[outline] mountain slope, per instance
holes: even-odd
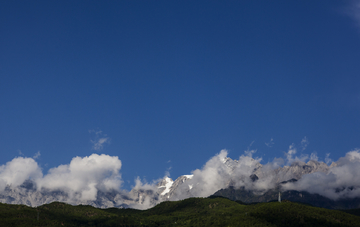
[[[222,151],[207,162],[202,169],[193,170],[192,175],[183,175],[174,180],[168,177],[151,184],[144,184],[139,180],[131,191],[125,191],[118,189],[108,189],[104,191],[100,186],[96,188],[95,199],[84,200],[81,192],[73,191],[64,187],[51,190],[43,187],[38,188],[35,182],[28,180],[16,188],[9,185],[0,193],[0,202],[12,204],[24,204],[30,206],[38,206],[56,201],[64,202],[74,205],[91,205],[99,208],[120,207],[130,207],[140,209],[150,208],[163,201],[174,201],[192,197],[207,197],[222,189],[231,187],[241,189],[236,198],[246,202],[264,202],[276,199],[278,191],[292,191],[292,193],[285,192],[284,196],[289,200],[307,203],[309,197],[313,198],[313,205],[331,208],[356,208],[359,200],[356,193],[360,192],[360,185],[353,185],[352,181],[337,185],[329,184],[330,195],[334,198],[338,197],[340,202],[335,203],[323,195],[329,195],[318,190],[328,184],[324,180],[315,187],[311,187],[320,179],[325,178],[330,182],[336,174],[343,173],[345,168],[348,174],[353,166],[358,166],[358,162],[350,156],[330,165],[312,160],[307,162],[295,161],[291,165],[281,167],[275,163],[263,165],[249,156],[241,156],[238,161],[227,157],[227,152]],[[314,193],[310,195],[305,191],[310,191],[315,188],[321,196]],[[300,184],[304,179],[306,179],[305,184]],[[230,195],[223,195],[233,199]],[[345,165],[344,161],[351,163]],[[235,194],[231,192],[224,194]],[[299,189],[300,185],[304,188]]]
[[[360,208],[360,198],[346,199],[333,200],[317,194],[312,194],[305,191],[288,190],[288,191],[281,192],[281,199],[310,205],[330,209],[353,209]],[[251,203],[268,202],[278,200],[279,189],[275,189],[269,190],[263,194],[257,194],[253,191],[242,188],[236,189],[233,186],[228,188],[219,190],[213,196],[221,196],[230,199],[234,201],[238,200],[247,203]]]
[[[18,205],[0,204],[0,226],[114,226],[350,226],[359,226],[360,221],[360,217],[338,211],[319,208],[304,205],[285,201],[281,203],[276,202],[245,205],[223,198],[216,197],[214,198],[192,198],[180,201],[170,202],[171,201],[163,202],[152,208],[144,211],[129,209],[119,209],[115,208],[105,209],[100,209],[89,206],[73,206],[66,204],[57,202],[41,206],[37,208],[32,208],[22,205]]]

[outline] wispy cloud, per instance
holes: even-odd
[[[103,134],[101,130],[89,130],[89,133],[91,133],[95,134],[95,138],[91,140],[90,140],[93,144],[92,149],[97,151],[101,151],[103,148],[105,144],[109,144],[110,142],[110,138],[105,134]]]
[[[304,151],[307,147],[309,143],[309,142],[306,136],[302,139],[301,144],[302,151]]]
[[[325,159],[325,163],[328,165],[332,163],[333,162],[331,158],[329,158],[330,154],[331,153],[327,153]]]
[[[252,157],[252,154],[256,153],[257,150],[253,149],[251,151],[251,148],[255,141],[252,141],[249,146],[248,146],[246,151],[243,152],[250,157]],[[228,151],[224,150],[222,151],[226,151],[226,152]]]
[[[24,156],[24,155],[20,149],[18,149],[18,152],[20,156]]]
[[[351,0],[353,1],[349,1],[349,3],[345,8],[345,13],[351,17],[355,22],[360,29],[360,0]]]
[[[313,152],[312,154],[311,152],[310,159],[311,160],[318,161],[319,157],[318,159],[317,152]]]
[[[272,147],[274,144],[273,138],[271,138],[270,142],[265,143],[266,146],[268,147]]]
[[[309,156],[305,154],[301,154],[300,156],[296,156],[297,150],[294,144],[293,144],[291,145],[290,145],[287,153],[285,153],[286,158],[287,162],[286,163],[287,165],[291,165],[294,162],[306,162],[309,158]]]
[[[38,151],[33,157],[33,159],[38,159],[41,155],[40,151]]]

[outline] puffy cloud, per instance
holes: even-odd
[[[96,153],[84,158],[76,157],[71,160],[70,164],[66,165],[61,165],[57,167],[50,169],[48,174],[36,181],[38,188],[57,189],[62,189],[71,194],[72,196],[79,195],[81,200],[92,200],[96,199],[97,191],[99,190],[106,191],[110,189],[119,189],[122,183],[119,171],[121,167],[121,162],[117,156],[111,156],[103,154],[99,155]]]
[[[42,172],[40,168],[34,159],[30,158],[18,157],[11,160],[13,161],[8,162],[4,165],[0,166],[0,191],[4,190],[4,188],[8,185],[14,187],[21,185],[25,180],[30,179],[38,179],[42,177]]]
[[[218,154],[211,158],[202,168],[192,171],[193,177],[187,180],[175,191],[176,196],[171,199],[177,200],[186,198],[190,196],[199,197],[205,197],[210,195],[222,188],[226,188],[229,184],[238,187],[244,187],[250,190],[255,190],[259,192],[274,188],[278,183],[302,176],[302,171],[305,161],[312,160],[308,165],[318,164],[316,172],[304,175],[297,183],[289,183],[284,186],[284,189],[304,190],[314,193],[318,193],[333,199],[341,197],[349,197],[360,196],[357,190],[358,186],[360,191],[360,185],[354,184],[354,180],[360,183],[360,154],[359,150],[348,152],[345,157],[341,158],[336,163],[336,167],[331,168],[324,164],[318,162],[319,159],[315,151],[310,156],[306,155],[296,156],[297,151],[294,145],[290,145],[288,150],[285,154],[285,160],[281,158],[276,158],[271,162],[264,165],[260,164],[261,158],[253,158],[254,150],[250,151],[248,150],[236,160],[227,159],[227,151],[223,150]],[[256,174],[257,180],[250,178],[251,174]],[[325,159],[328,163],[330,160],[327,155]],[[326,172],[329,168],[330,172]],[[302,146],[305,140],[303,140]]]
[[[72,203],[76,203],[76,201],[92,200],[96,200],[98,191],[106,192],[113,190],[119,191],[122,182],[120,173],[119,172],[121,168],[121,162],[118,157],[114,156],[93,154],[87,157],[76,157],[71,160],[70,164],[60,166],[50,169],[48,173],[44,176],[40,168],[34,158],[30,158],[18,157],[9,162],[4,165],[0,166],[0,192],[4,190],[6,186],[9,186],[15,188],[21,185],[27,180],[32,180],[35,184],[38,190],[60,190],[66,193],[69,196],[67,202]],[[39,152],[34,156],[40,156]]]
[[[187,183],[193,186],[191,192],[194,196],[199,197],[203,197],[208,196],[220,189],[224,187],[230,180],[230,173],[228,167],[224,163],[226,160],[228,152],[225,150],[223,150],[218,154],[212,158],[205,164],[201,170],[197,169],[192,172],[193,176]]]
[[[221,150],[220,153],[211,158],[201,169],[197,169],[193,171],[191,178],[187,177],[183,179],[183,183],[179,185],[171,199],[174,200],[178,200],[188,198],[189,196],[194,197],[204,197],[208,196],[212,194],[226,185],[230,180],[230,173],[228,168],[224,164],[227,159],[227,150]]]
[[[285,158],[276,158],[272,161],[264,165],[260,164],[262,158],[253,158],[255,150],[247,150],[236,160],[229,159],[227,150],[222,150],[217,154],[209,159],[202,168],[192,171],[192,176],[182,177],[179,186],[176,191],[171,191],[173,201],[190,197],[206,197],[227,186],[244,187],[250,190],[255,190],[260,193],[268,189],[274,188],[279,182],[293,178],[297,176],[298,182],[283,185],[284,189],[304,190],[313,193],[317,193],[333,199],[360,197],[360,149],[349,152],[330,167],[322,163],[315,163],[318,159],[316,154],[296,156],[297,152],[295,145],[291,145],[285,154]],[[67,202],[75,204],[83,201],[96,200],[99,191],[104,192],[118,191],[124,198],[120,196],[116,203],[120,204],[123,200],[132,207],[139,209],[146,209],[165,199],[158,195],[158,188],[157,184],[161,179],[149,183],[143,182],[137,177],[135,181],[135,185],[130,192],[120,190],[122,182],[120,173],[121,161],[115,156],[93,154],[85,157],[74,157],[69,164],[63,165],[53,168],[44,176],[34,158],[28,158],[18,157],[0,167],[0,190],[4,190],[7,185],[14,187],[18,186],[28,179],[35,181],[38,190],[59,190],[68,195]],[[322,165],[317,171],[324,171],[303,175],[300,180],[297,170],[303,170],[304,162],[309,159],[314,160],[306,165]],[[328,154],[325,159],[328,164],[331,160]],[[165,176],[170,177],[167,171]],[[253,173],[257,176],[250,177]]]
[[[264,165],[260,164],[261,158],[251,158],[255,151],[245,151],[243,155],[239,157],[239,160],[232,160],[227,157],[227,151],[223,150],[218,154],[210,159],[201,169],[194,170],[192,179],[187,180],[176,192],[177,196],[172,199],[183,199],[190,196],[201,197],[209,196],[220,189],[227,187],[230,183],[236,187],[244,187],[250,190],[255,190],[259,192],[274,188],[280,182],[294,178],[296,178],[297,172],[292,172],[297,168],[301,168],[305,161],[310,160],[318,163],[318,157],[315,152],[310,155],[306,155],[296,156],[297,151],[294,145],[291,145],[287,153],[285,152],[286,162],[281,158],[276,158],[271,162]],[[289,183],[285,184],[283,189],[305,190],[311,193],[317,193],[332,199],[360,197],[360,148],[349,152],[330,167],[324,166],[312,173],[303,175],[296,183]],[[249,176],[255,173],[259,178],[254,182]],[[328,164],[331,160],[328,153],[325,159]],[[285,163],[293,166],[284,166]],[[189,191],[189,186],[193,187]]]
[[[252,187],[252,181],[250,177],[249,176],[253,174],[254,170],[260,165],[261,158],[254,159],[252,156],[254,152],[245,152],[245,155],[241,155],[235,168],[234,169],[233,173],[232,180],[234,183],[235,187],[240,187],[244,186],[248,188]]]
[[[217,191],[228,186],[229,184],[233,184],[237,187],[253,184],[249,177],[261,160],[262,159],[253,159],[252,156],[255,150],[245,151],[245,155],[240,156],[239,160],[233,160],[227,157],[228,153],[227,150],[221,150],[220,153],[211,158],[202,168],[192,171],[192,178],[185,181],[176,191],[176,195],[171,199],[177,200],[186,198],[190,195],[194,197],[206,197],[211,195]]]

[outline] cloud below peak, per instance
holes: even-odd
[[[64,189],[70,193],[80,193],[80,199],[85,200],[92,200],[96,199],[97,191],[100,189],[104,191],[111,189],[119,189],[121,185],[121,175],[119,172],[121,168],[121,162],[117,156],[111,156],[103,154],[99,155],[97,154],[93,154],[82,158],[80,157],[74,157],[68,165],[63,165],[50,169],[47,175],[42,178],[37,179],[36,181],[38,188],[59,189]]]
[[[0,191],[4,190],[7,185],[9,185],[13,187],[16,187],[22,184],[25,180],[30,179],[37,179],[42,178],[43,175],[41,170],[36,161],[32,158],[17,157],[12,160],[8,162],[4,165],[0,166]]]
[[[94,154],[84,157],[74,157],[69,164],[63,165],[50,169],[44,177],[41,169],[33,158],[18,157],[9,162],[4,165],[0,166],[0,191],[2,191],[8,186],[15,187],[19,186],[29,179],[33,180],[36,184],[38,190],[42,189],[59,190],[63,190],[68,193],[70,197],[78,197],[75,199],[84,200],[95,200],[98,190],[105,191],[113,189],[119,190],[122,183],[120,171],[122,163],[117,156],[111,156],[103,154],[102,155]]]
[[[299,180],[295,183],[286,183],[283,189],[305,190],[311,193],[317,193],[333,199],[342,198],[351,198],[360,196],[360,156],[360,149],[349,151],[346,155],[330,166],[323,163],[317,162],[318,158],[316,154],[296,156],[297,152],[295,145],[290,145],[288,151],[284,153],[284,158],[276,158],[271,162],[261,164],[261,158],[253,158],[256,150],[247,150],[236,160],[229,158],[227,150],[222,150],[217,154],[209,159],[202,168],[193,170],[191,176],[182,176],[178,178],[181,182],[171,196],[170,200],[177,200],[192,197],[208,197],[217,191],[230,185],[237,187],[243,187],[249,190],[264,191],[276,187],[280,182],[295,178]],[[14,188],[19,186],[29,179],[35,182],[37,190],[63,191],[68,195],[67,203],[75,204],[84,201],[96,201],[99,192],[110,192],[117,191],[126,197],[131,198],[133,202],[140,201],[134,208],[149,208],[153,201],[158,189],[158,183],[164,179],[159,179],[149,183],[144,183],[137,177],[132,191],[128,192],[121,190],[122,180],[120,171],[122,166],[121,160],[116,156],[111,156],[104,154],[92,154],[88,156],[82,157],[75,156],[69,163],[52,168],[44,175],[34,158],[17,157],[5,164],[0,166],[0,193],[8,186]],[[313,172],[298,176],[297,167],[302,171],[305,165],[318,167]],[[157,203],[165,198],[156,198]],[[328,154],[325,159],[329,162]],[[165,176],[170,177],[168,171]],[[313,161],[306,163],[303,162],[313,160]],[[122,198],[116,201],[121,202]]]

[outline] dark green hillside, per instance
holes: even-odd
[[[360,209],[351,209],[349,210],[341,210],[341,211],[351,214],[355,215],[360,216]]]
[[[32,208],[22,205],[18,205],[0,204],[0,226],[64,226],[66,223],[66,226],[79,226],[96,225],[107,220],[112,217],[116,217],[116,215],[106,212],[100,209],[95,208],[91,206],[73,206],[68,204],[57,202],[52,203],[44,205],[37,208]]]
[[[99,209],[89,206],[73,206],[66,204],[57,202],[41,206],[37,208],[32,208],[21,205],[16,205],[0,204],[0,226],[105,226],[218,226],[331,226],[360,226],[360,217],[339,211],[324,209],[286,201],[281,203],[277,202],[262,203],[247,205],[241,204],[222,197],[212,197],[210,198],[190,198],[185,200],[172,202],[164,202],[150,209],[143,211],[131,209],[119,209],[115,208],[107,209]],[[37,218],[39,212],[39,221]]]

